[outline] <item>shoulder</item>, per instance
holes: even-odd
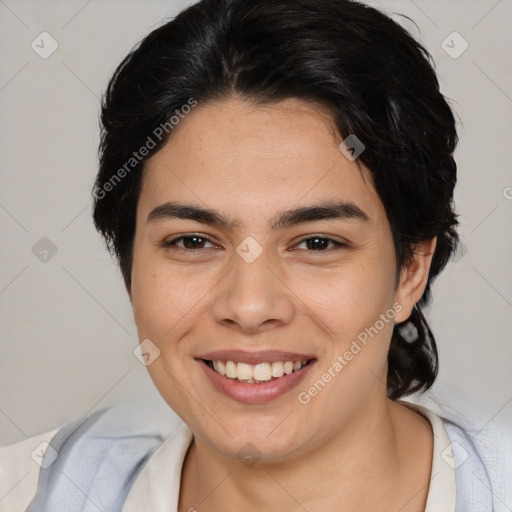
[[[1,481],[10,483],[15,488],[5,488],[6,497],[0,501],[0,512],[7,512],[12,510],[43,511],[55,512],[82,508],[86,501],[92,501],[103,510],[119,510],[132,482],[147,460],[169,434],[183,423],[166,405],[151,403],[131,402],[113,405],[75,419],[54,430],[1,449],[0,454]],[[19,485],[22,491],[15,491]],[[37,446],[36,454],[31,455]]]
[[[477,442],[475,438],[475,433],[450,419],[442,418],[443,425],[451,441],[450,446],[446,448],[445,462],[455,468],[457,488],[456,486],[457,503],[461,510],[493,510],[493,489],[496,483],[491,477],[492,473],[490,466],[483,461],[488,458],[489,453],[487,448],[482,444]]]
[[[24,510],[28,505],[35,494],[37,487],[41,462],[47,447],[59,429],[58,428],[26,439],[11,445],[0,447],[0,512],[19,510]]]
[[[506,490],[509,485],[506,480],[512,475],[507,476],[506,462],[503,456],[505,445],[508,441],[497,434],[486,421],[475,417],[469,418],[466,414],[451,407],[435,404],[433,408],[417,403],[413,405],[428,416],[432,424],[437,424],[437,428],[442,427],[442,433],[447,435],[437,435],[434,442],[438,444],[441,465],[449,467],[455,471],[457,512],[480,511],[486,511],[495,510],[499,495],[503,497],[507,494]],[[477,428],[476,424],[485,425]],[[441,446],[439,439],[443,439]]]

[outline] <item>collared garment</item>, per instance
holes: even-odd
[[[108,407],[59,428],[0,449],[0,512],[139,512],[143,511],[160,512],[177,511],[182,464],[193,437],[191,430],[172,412],[156,417],[153,409],[125,404]],[[490,478],[475,445],[465,430],[449,420],[441,417],[425,406],[404,401],[399,402],[413,409],[429,420],[434,434],[431,477],[425,512],[493,512],[493,496]],[[200,504],[191,503],[189,509],[201,509]]]

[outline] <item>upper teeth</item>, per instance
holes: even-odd
[[[221,374],[229,378],[241,380],[251,383],[255,381],[263,382],[270,381],[273,377],[277,378],[281,377],[285,374],[290,374],[294,371],[301,369],[307,362],[307,360],[302,361],[290,361],[282,362],[280,361],[271,363],[265,362],[254,365],[239,362],[229,361],[212,361],[214,370]]]

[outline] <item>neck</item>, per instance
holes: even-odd
[[[421,477],[411,473],[410,450],[413,445],[418,453],[418,427],[424,433],[427,424],[403,406],[381,399],[376,403],[364,408],[346,425],[322,441],[317,448],[293,459],[276,462],[261,461],[250,467],[219,453],[203,440],[194,438],[183,467],[179,511],[199,510],[221,510],[225,511],[254,510],[276,511],[289,510],[383,510],[398,504],[397,510],[408,504],[402,511],[424,510],[428,488],[422,490],[421,483],[430,478],[430,464],[421,466]],[[423,455],[431,453],[431,444],[424,445]],[[411,437],[411,429],[405,429],[406,422],[417,432]]]

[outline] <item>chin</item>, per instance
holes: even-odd
[[[298,432],[298,425],[282,422],[282,417],[277,421],[274,417],[270,422],[268,418],[259,420],[255,418],[251,419],[246,417],[229,422],[228,433],[221,427],[217,425],[215,430],[211,430],[211,424],[202,424],[197,434],[205,439],[208,444],[227,457],[243,461],[244,457],[261,460],[261,462],[273,463],[286,460],[307,451],[308,436],[305,427],[302,432]]]

